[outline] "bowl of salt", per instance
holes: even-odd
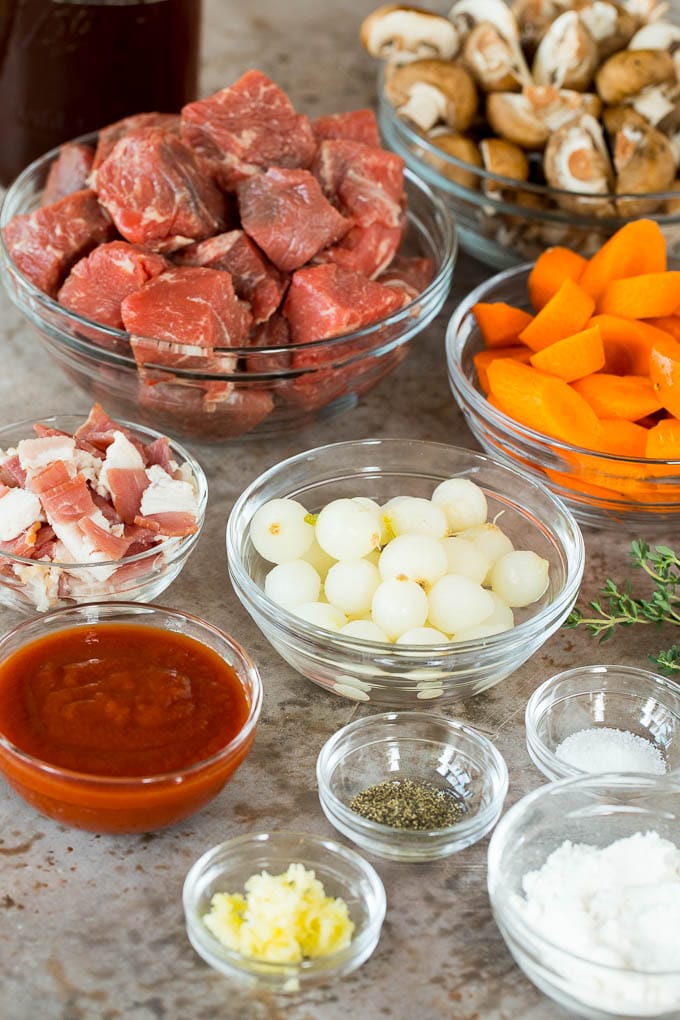
[[[579,776],[585,773],[643,773],[658,775],[680,771],[680,684],[644,669],[615,665],[590,665],[576,667],[550,677],[533,694],[527,704],[525,718],[527,750],[534,764],[550,780]]]

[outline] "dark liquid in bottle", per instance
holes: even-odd
[[[25,165],[57,144],[133,113],[151,111],[174,112],[197,95],[201,0],[93,0],[79,3],[68,0],[0,0],[0,183],[7,185]]]

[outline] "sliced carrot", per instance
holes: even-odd
[[[619,376],[600,372],[575,381],[572,385],[574,389],[590,406],[599,418],[617,418],[629,421],[636,421],[660,408],[662,403],[649,378],[645,376]]]
[[[680,419],[673,417],[662,420],[646,432],[646,447],[645,456],[652,459],[675,460],[680,461]]]
[[[656,222],[648,219],[639,219],[626,224],[615,233],[590,259],[578,281],[584,291],[597,300],[609,284],[614,280],[639,274],[660,273],[666,271],[666,245],[664,235]]]
[[[502,347],[517,343],[518,333],[528,325],[532,317],[529,312],[502,302],[485,303],[481,302],[474,305],[472,310],[481,332],[486,347],[493,348]]]
[[[662,406],[677,418],[680,418],[680,343],[670,339],[668,341],[655,343],[650,354],[650,377],[654,390]]]
[[[547,249],[539,256],[529,275],[528,282],[529,295],[533,307],[538,311],[546,305],[567,278],[577,283],[588,261],[582,256],[568,248],[556,246]]]
[[[646,319],[645,324],[665,332],[673,337],[676,341],[680,341],[680,314],[675,315]]]
[[[609,283],[599,297],[597,304],[600,313],[620,316],[631,319],[642,319],[673,315],[680,307],[680,271],[667,271],[656,273],[647,273],[615,280]]]
[[[544,434],[578,446],[589,447],[600,441],[601,427],[597,417],[587,402],[566,383],[557,377],[550,376],[513,359],[497,359],[488,366],[488,375],[491,392],[503,411],[516,421]]]
[[[595,315],[589,321],[588,326],[598,325],[600,329],[605,353],[605,372],[620,375],[647,375],[649,371],[649,364],[651,349],[654,343],[668,339],[669,335],[646,321],[626,319],[619,316],[605,315]]]
[[[497,358],[504,358],[511,357],[524,363],[528,363],[531,353],[529,349],[522,345],[514,345],[505,347],[483,350],[474,355],[473,360],[476,369],[480,387],[485,394],[489,394],[488,369],[489,364]]]
[[[594,301],[573,280],[566,278],[556,293],[519,334],[519,339],[535,352],[540,350],[559,340],[572,335],[585,327],[586,323],[593,313],[595,306]]]
[[[530,356],[530,362],[534,367],[549,374],[558,376],[568,383],[603,369],[605,362],[605,354],[599,326],[595,325],[556,342]]]
[[[644,458],[646,454],[646,449],[648,430],[636,423],[620,418],[614,419],[600,419],[604,436],[602,448],[605,452],[621,456],[636,458]]]

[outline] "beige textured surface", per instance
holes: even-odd
[[[4,1020],[292,1020],[344,1020],[349,1016],[379,1020],[555,1020],[563,1014],[526,981],[507,953],[490,914],[485,883],[487,841],[439,864],[410,866],[374,861],[387,887],[388,911],[381,941],[373,958],[353,976],[327,988],[283,1002],[251,995],[211,971],[194,953],[185,936],[180,897],[183,879],[191,863],[210,846],[240,832],[288,827],[335,835],[319,809],[313,773],[317,752],[330,733],[365,710],[324,693],[296,674],[272,652],[234,597],[227,580],[223,537],[227,515],[236,496],[256,474],[290,454],[333,440],[377,436],[413,436],[468,446],[474,445],[447,388],[443,344],[444,323],[455,303],[486,271],[468,259],[459,259],[454,293],[444,315],[415,343],[407,360],[351,413],[286,441],[196,449],[210,478],[210,503],[205,532],[183,575],[161,599],[167,605],[189,608],[230,632],[249,649],[261,668],[266,693],[263,717],[250,758],[213,804],[188,822],[162,834],[124,838],[99,837],[65,829],[35,814],[0,786],[0,1017]],[[250,66],[258,66],[287,89],[300,109],[315,114],[372,103],[375,69],[355,44],[358,23],[374,4],[357,0],[323,3],[208,0],[203,88],[206,93],[228,83]],[[529,693],[549,674],[579,662],[624,662],[645,667],[647,652],[671,635],[628,632],[601,648],[580,633],[562,631],[520,671],[491,692],[449,711],[485,731],[496,743],[510,766],[509,804],[543,781],[524,750],[523,711]],[[4,424],[31,415],[86,409],[86,399],[54,370],[30,328],[23,323],[5,295],[0,295],[0,336],[4,347],[0,380],[0,419]],[[587,534],[587,590],[592,592],[606,573],[620,576],[626,571],[627,536]],[[0,628],[10,627],[17,618],[0,609]]]

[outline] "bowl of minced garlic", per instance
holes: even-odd
[[[183,897],[188,938],[201,957],[216,970],[247,983],[280,992],[297,992],[303,985],[320,984],[353,971],[369,957],[378,943],[386,906],[384,887],[374,868],[357,853],[334,842],[307,833],[271,832],[236,837],[211,849],[193,865],[185,881]]]

